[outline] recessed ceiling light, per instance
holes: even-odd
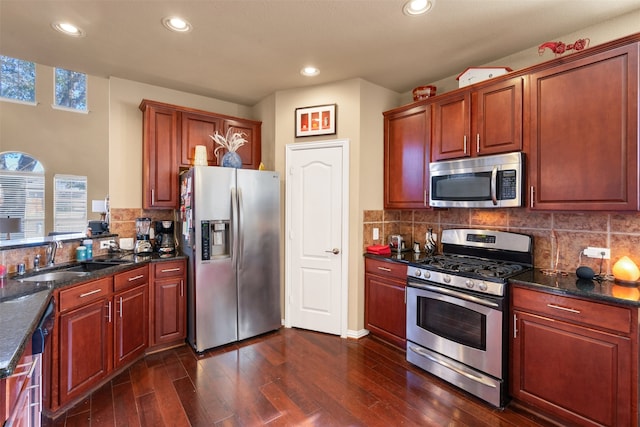
[[[412,16],[421,15],[426,13],[432,9],[436,0],[409,0],[404,4],[403,8],[403,12],[405,15]]]
[[[172,16],[174,17],[167,17],[162,20],[163,25],[168,29],[172,31],[179,32],[187,32],[191,31],[192,27],[190,23],[183,19],[178,17]]]
[[[80,28],[74,25],[67,22],[55,22],[51,24],[51,25],[55,30],[67,35],[75,37],[82,37],[85,35],[84,31]]]
[[[312,66],[306,66],[300,70],[300,73],[305,76],[315,76],[319,74],[320,72],[321,71],[317,68]]]

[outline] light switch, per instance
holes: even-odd
[[[373,240],[379,240],[379,228],[373,228]]]

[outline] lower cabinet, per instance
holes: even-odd
[[[32,355],[31,342],[28,342],[18,363],[13,374],[6,378],[0,380],[0,402],[4,403],[0,407],[0,424],[9,427],[26,427],[40,425],[39,421],[41,405],[41,354]]]
[[[156,263],[152,265],[152,277],[151,296],[153,303],[151,326],[151,346],[164,345],[184,342],[186,335],[186,295],[185,291],[186,281],[186,260]]]
[[[53,331],[57,338],[57,355],[54,350],[54,360],[58,363],[53,367],[52,396],[51,409],[55,410],[76,398],[88,392],[115,369],[122,367],[143,355],[148,345],[149,302],[148,289],[149,276],[147,265],[121,273],[63,289],[58,293],[58,332]]]
[[[365,258],[365,327],[373,335],[379,337],[396,346],[405,349],[406,345],[406,278],[407,266],[403,264],[384,260]]]
[[[638,409],[638,341],[637,310],[629,307],[606,304],[526,289],[513,286],[512,291],[511,393],[514,398],[574,424],[589,426],[622,426],[637,425]]]

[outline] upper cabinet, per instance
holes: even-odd
[[[409,108],[401,108],[384,113],[384,209],[423,208],[428,208],[428,179],[430,155],[431,125],[431,105],[420,105]]]
[[[558,65],[530,74],[530,116],[531,122],[529,159],[530,195],[530,207],[534,209],[575,210],[638,210],[638,43],[603,50],[570,62],[558,61]]]
[[[434,161],[448,159],[501,153],[522,150],[523,94],[523,77],[515,77],[507,80],[500,80],[496,83],[480,85],[479,88],[455,93],[450,96],[444,96],[433,103],[434,114],[433,127],[434,131],[432,156]]]
[[[195,146],[202,145],[206,147],[209,166],[218,166],[225,151],[220,150],[218,159],[214,154],[217,146],[210,136],[218,132],[225,136],[228,129],[242,133],[247,141],[238,151],[243,163],[243,169],[258,169],[261,161],[261,122],[228,116],[143,99],[140,105],[143,115],[143,209],[176,209],[178,205],[178,176],[181,168],[188,168],[193,165],[195,157]]]

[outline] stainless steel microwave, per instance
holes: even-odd
[[[430,179],[430,189],[429,204],[433,207],[494,208],[523,206],[524,154],[520,152],[461,159],[457,160],[435,162],[429,163]]]

